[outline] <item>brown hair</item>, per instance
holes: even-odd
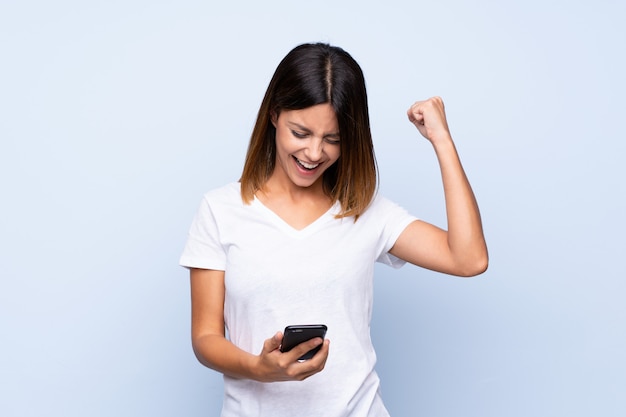
[[[358,63],[343,49],[326,44],[316,43],[297,46],[286,55],[278,66],[271,80],[261,105],[251,137],[241,179],[241,191],[244,202],[249,203],[270,177],[274,169],[276,156],[275,136],[277,131],[271,122],[272,113],[279,114],[281,110],[299,110],[319,104],[330,103],[337,117],[340,137],[340,158],[323,173],[323,187],[326,194],[334,201],[340,201],[341,211],[338,217],[359,216],[365,211],[375,194],[378,182],[378,175],[370,128],[367,98],[364,76]]]

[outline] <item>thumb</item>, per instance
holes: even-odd
[[[265,349],[268,353],[269,352],[273,351],[279,348],[282,342],[283,336],[282,332],[277,332],[275,335],[265,341]]]
[[[407,113],[409,121],[419,128],[419,127],[424,125],[424,116],[422,112],[415,111],[414,112],[412,107]]]

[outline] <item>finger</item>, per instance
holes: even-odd
[[[414,112],[409,114],[409,118],[410,122],[417,126],[425,125],[424,124],[424,117],[422,113],[414,113]]]
[[[330,341],[326,339],[321,346],[320,350],[314,355],[312,359],[299,363],[292,365],[299,368],[299,379],[305,379],[313,375],[322,371],[325,367],[326,362],[329,354],[329,349]]]
[[[296,360],[311,350],[323,344],[323,338],[317,337],[301,343],[296,346],[288,353],[292,356],[294,361]]]
[[[326,339],[325,339],[320,349],[314,356],[311,360],[318,361],[319,361],[321,366],[320,371],[324,366],[329,354],[329,350],[330,340]]]
[[[264,349],[266,352],[270,352],[275,350],[279,348],[282,342],[283,336],[282,332],[277,332],[275,335],[268,339],[264,342]]]
[[[423,113],[424,109],[423,108],[423,102],[420,101],[415,103],[411,106],[407,112],[408,117],[411,122],[414,123],[423,123],[424,116]]]

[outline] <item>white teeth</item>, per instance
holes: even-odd
[[[312,169],[316,168],[319,164],[309,164],[302,161],[298,159],[297,158],[298,163],[304,167],[304,168],[308,169]]]

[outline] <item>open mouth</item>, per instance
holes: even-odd
[[[296,162],[298,166],[305,170],[309,171],[313,170],[319,166],[320,165],[319,163],[315,164],[311,164],[304,162],[300,160],[294,156],[295,157],[293,157]]]

